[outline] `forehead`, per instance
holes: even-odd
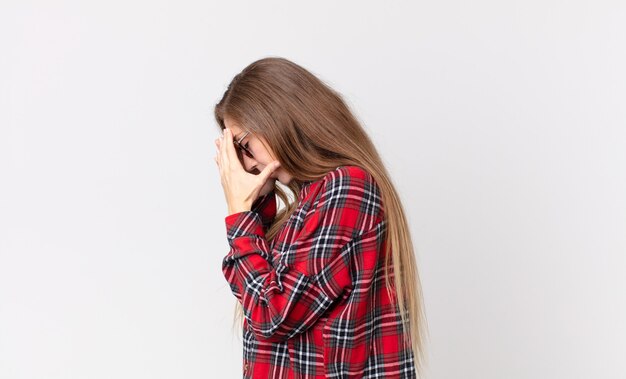
[[[237,135],[243,131],[243,130],[239,124],[233,120],[227,117],[224,118],[224,123],[225,127],[230,129],[232,131],[233,135]]]

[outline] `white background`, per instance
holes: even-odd
[[[221,272],[221,260],[228,250],[224,221],[227,210],[214,158],[218,130],[211,113],[231,78],[250,62],[266,56],[282,56],[301,64],[342,93],[377,145],[402,197],[411,224],[425,296],[430,334],[429,379],[626,378],[626,132],[626,4],[622,1],[485,1],[378,2],[350,1],[283,2],[191,1],[1,1],[0,18],[0,379],[62,378],[241,378],[242,343],[230,329],[235,300]]]

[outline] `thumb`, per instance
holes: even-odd
[[[261,178],[264,183],[274,171],[280,167],[280,163],[279,161],[275,161],[269,165],[264,168],[260,174]]]

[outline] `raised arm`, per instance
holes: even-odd
[[[330,172],[317,184],[311,188],[312,203],[289,246],[275,244],[274,249],[281,249],[283,255],[274,268],[269,262],[271,252],[263,231],[261,216],[252,210],[235,213],[226,217],[227,238],[231,249],[223,261],[223,272],[234,294],[242,304],[245,318],[259,340],[277,342],[286,340],[309,329],[343,293],[352,290],[352,265],[366,261],[361,257],[355,257],[361,250],[359,238],[365,232],[374,228],[382,219],[381,200],[379,190],[373,179],[366,171],[356,166],[343,166]],[[376,265],[376,257],[368,257],[367,262]]]
[[[251,210],[259,215],[262,223],[264,233],[266,232],[274,220],[276,215],[277,208],[276,192],[275,189],[269,193],[256,199],[252,205]]]

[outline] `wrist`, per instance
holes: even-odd
[[[228,208],[229,215],[233,215],[232,214],[241,212],[246,211],[250,211],[252,207],[246,204],[242,204],[240,205],[239,205],[231,207]]]

